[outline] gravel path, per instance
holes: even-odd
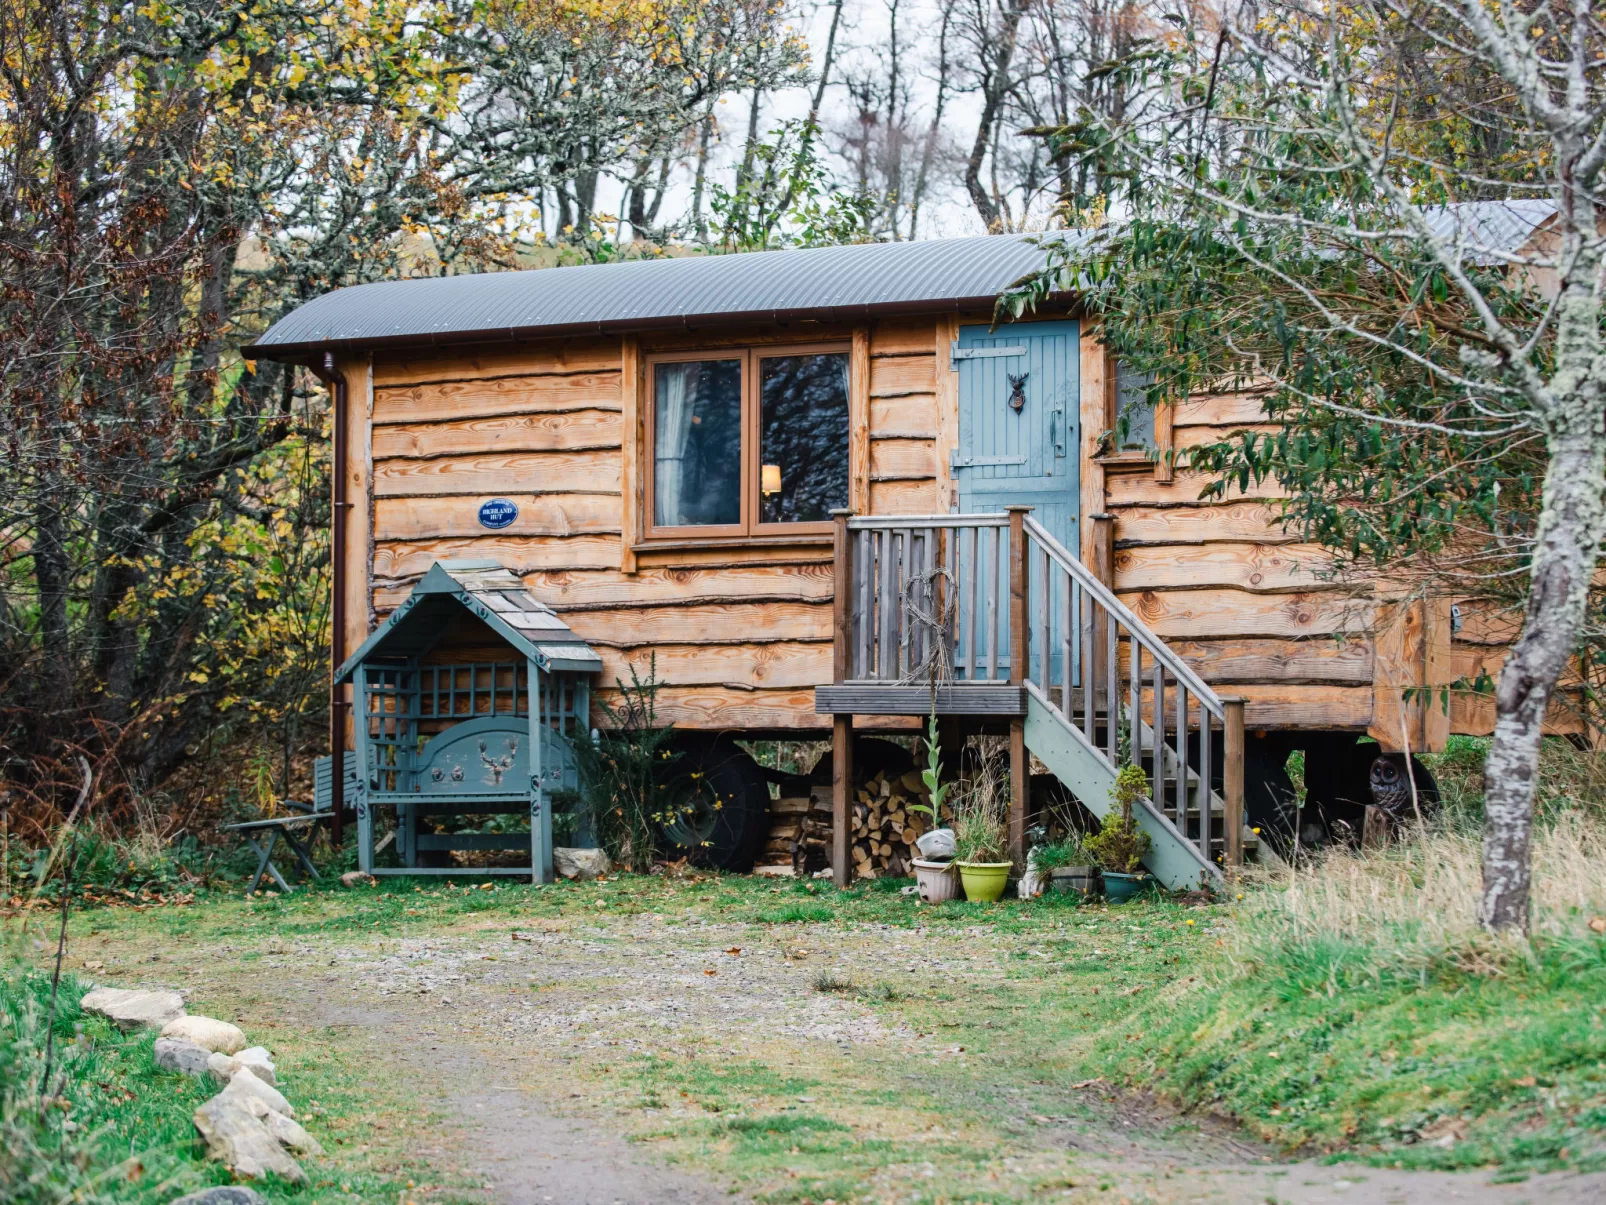
[[[911,992],[1002,973],[987,943],[950,943],[938,959],[917,931],[869,926],[846,931],[700,923],[671,925],[650,914],[601,920],[531,922],[511,931],[505,922],[415,938],[302,942],[229,973],[258,996],[311,1023],[356,1027],[406,1065],[420,1091],[433,1092],[459,1121],[458,1134],[420,1137],[425,1153],[481,1171],[490,1198],[508,1205],[686,1205],[745,1200],[730,1189],[729,1174],[680,1150],[680,1167],[656,1158],[645,1130],[707,1125],[706,1111],[669,1096],[626,1113],[622,1088],[608,1084],[607,1071],[643,1055],[720,1064],[742,1060],[832,1081],[837,1103],[902,1080],[917,1099],[923,1067],[969,1054],[935,1049],[931,1038],[884,1020],[850,995],[814,990],[821,970],[867,982],[897,981]],[[1036,1114],[1001,1069],[993,1084],[983,1064],[966,1070],[993,1129],[966,1135],[998,1146],[1006,1171],[1059,1171],[1059,1188],[1035,1195],[1057,1200],[1310,1205],[1349,1202],[1515,1205],[1520,1202],[1591,1203],[1606,1199],[1606,1176],[1551,1175],[1512,1184],[1491,1184],[1489,1173],[1416,1173],[1351,1165],[1287,1164],[1227,1126],[1200,1125],[1144,1101],[1083,1091],[1057,1115]],[[890,1108],[858,1115],[900,1155],[859,1187],[860,1201],[904,1201],[934,1166],[906,1153],[934,1139]]]

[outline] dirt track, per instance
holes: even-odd
[[[1082,1200],[1183,1203],[1469,1202],[1595,1202],[1606,1198],[1606,1175],[1557,1175],[1495,1185],[1488,1173],[1415,1173],[1356,1165],[1288,1164],[1223,1125],[1204,1125],[1094,1085],[1023,1084],[1008,1071],[897,1022],[853,995],[815,989],[820,971],[913,995],[988,977],[992,962],[956,948],[937,956],[915,929],[672,923],[647,915],[517,923],[464,920],[433,935],[398,939],[336,935],[273,945],[264,957],[242,962],[231,947],[191,946],[161,977],[185,979],[200,997],[236,1003],[242,1023],[271,1014],[284,1029],[317,1025],[377,1054],[450,1122],[405,1136],[408,1146],[443,1167],[467,1168],[496,1202],[572,1205],[688,1205],[735,1200],[846,1201]],[[717,1128],[731,1117],[792,1115],[812,1117],[857,1142],[831,1175],[817,1162],[751,1158]],[[139,955],[103,940],[108,968]],[[984,1162],[953,1163],[949,1155],[983,1150]]]

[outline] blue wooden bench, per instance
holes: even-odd
[[[337,672],[337,681],[354,684],[355,798],[360,869],[372,874],[529,875],[541,883],[552,880],[552,823],[555,798],[579,792],[572,739],[589,731],[590,679],[602,661],[552,610],[526,591],[515,574],[492,560],[438,561],[403,602]],[[464,833],[424,831],[419,822],[436,816],[529,814],[527,833]],[[440,851],[489,851],[529,848],[530,864],[516,867],[427,865],[428,857]],[[385,810],[393,814],[400,867],[375,866],[375,820]],[[495,659],[456,659],[453,651],[494,649]]]

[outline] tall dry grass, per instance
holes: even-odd
[[[1406,834],[1400,842],[1380,851],[1334,851],[1312,866],[1269,879],[1245,898],[1246,929],[1279,936],[1386,942],[1403,952],[1415,947],[1425,954],[1457,947],[1481,935],[1476,919],[1481,887],[1481,845],[1477,833],[1459,828]],[[1606,916],[1606,823],[1580,812],[1565,812],[1536,830],[1533,858],[1534,890],[1532,934],[1544,937],[1576,936],[1587,932],[1590,919]]]

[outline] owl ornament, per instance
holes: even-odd
[[[1407,775],[1405,754],[1383,753],[1374,759],[1370,769],[1370,786],[1374,805],[1384,810],[1393,820],[1403,822],[1414,820],[1419,809],[1424,818],[1436,812],[1440,803],[1438,788],[1428,771],[1411,758],[1411,772],[1415,779],[1416,797],[1414,802],[1411,782]]]

